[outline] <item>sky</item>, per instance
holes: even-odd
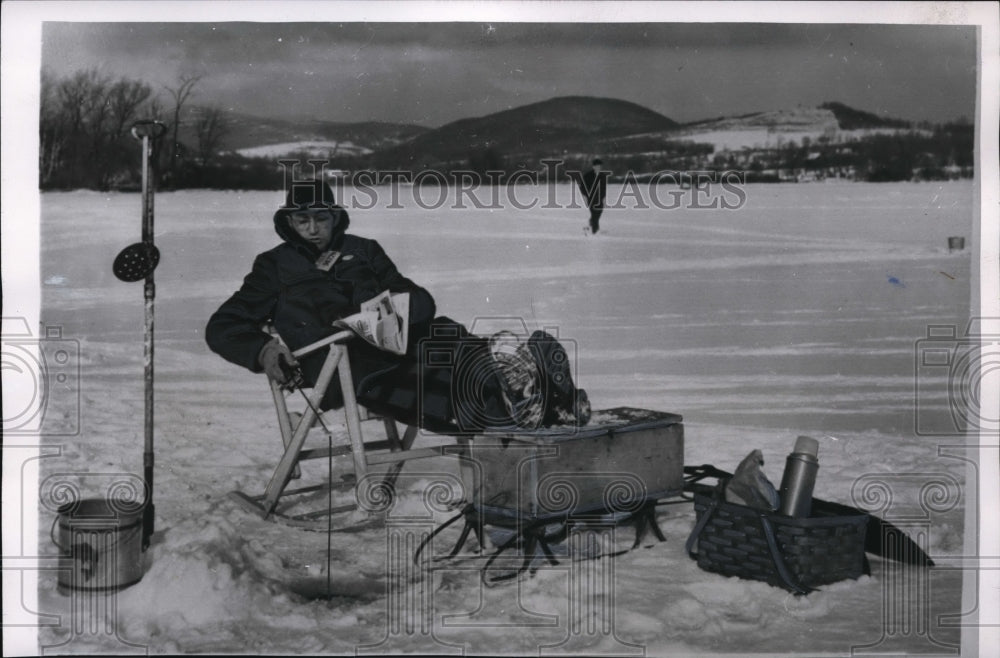
[[[41,45],[41,67],[59,77],[92,67],[110,76],[142,79],[162,91],[186,74],[203,75],[191,103],[218,106],[253,115],[351,122],[382,121],[437,127],[458,119],[479,116],[559,96],[580,95],[616,98],[638,103],[679,122],[815,105],[832,100],[883,116],[936,122],[975,117],[977,48],[975,27],[959,25],[606,22],[582,23],[488,21],[448,22],[218,22],[43,22]]]

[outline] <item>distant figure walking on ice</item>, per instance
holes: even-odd
[[[599,221],[604,208],[604,204],[606,196],[608,172],[602,172],[602,160],[598,158],[592,161],[592,168],[588,171],[578,180],[580,189],[586,200],[590,211],[589,227],[591,234],[597,234],[599,230]]]

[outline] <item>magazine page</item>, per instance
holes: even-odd
[[[336,321],[334,325],[346,327],[371,344],[381,349],[398,354],[406,353],[408,335],[409,293],[392,294],[387,290],[362,303],[358,313]]]

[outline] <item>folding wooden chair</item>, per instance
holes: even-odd
[[[341,483],[339,488],[351,488],[364,480],[372,466],[391,464],[381,480],[391,488],[406,460],[451,454],[459,456],[467,453],[468,439],[458,436],[458,443],[411,450],[419,428],[410,424],[400,438],[396,422],[393,418],[375,416],[357,402],[348,357],[348,342],[356,336],[351,331],[342,331],[293,352],[296,359],[327,347],[328,352],[315,385],[307,395],[308,404],[303,413],[289,411],[285,391],[279,383],[269,378],[284,447],[283,454],[262,495],[251,496],[235,490],[229,496],[243,507],[267,519],[272,519],[293,526],[326,530],[328,516],[358,510],[358,503],[354,502],[302,513],[288,514],[278,509],[282,500],[327,491],[332,482],[293,489],[287,489],[290,480],[300,478],[299,462],[306,460],[352,456],[354,480]],[[318,422],[317,411],[324,395],[334,376],[338,376],[344,400],[343,408],[348,444],[316,449],[303,449],[309,432]],[[386,440],[378,441],[364,441],[362,422],[382,420]],[[371,518],[359,525],[378,522],[378,518]]]

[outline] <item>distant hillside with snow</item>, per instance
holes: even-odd
[[[357,156],[373,153],[373,149],[347,141],[314,140],[304,140],[306,141],[286,142],[238,149],[234,151],[243,157],[256,158],[278,158],[293,155],[306,155],[310,157],[325,158],[331,158],[344,155]]]
[[[505,168],[515,161],[528,165],[553,156],[584,162],[594,155],[616,158],[660,156],[686,159],[693,144],[700,154],[781,148],[790,144],[839,143],[887,133],[912,130],[909,123],[830,102],[815,108],[799,107],[712,118],[682,124],[642,106],[618,99],[586,97],[560,97],[479,117],[460,120],[435,129],[411,125],[370,122],[350,123],[272,119],[233,114],[225,140],[225,148],[242,156],[256,158],[307,157],[340,160],[345,166],[387,168],[448,168],[463,164],[476,169]]]
[[[749,149],[768,149],[779,148],[790,143],[815,142],[822,139],[832,143],[843,142],[878,134],[890,134],[910,129],[910,123],[898,119],[884,118],[837,103],[826,103],[816,108],[782,109],[736,116],[702,120],[682,125],[664,137],[689,140],[712,145],[716,152]]]
[[[225,114],[225,132],[220,145],[221,150],[240,154],[245,157],[265,157],[272,158],[305,153],[311,156],[324,157],[366,155],[410,140],[429,129],[418,125],[368,121],[356,122],[338,122],[319,120],[295,120],[254,116],[228,110]],[[182,141],[196,142],[193,127],[203,108],[192,107],[191,120],[187,122],[187,134],[182,129]]]

